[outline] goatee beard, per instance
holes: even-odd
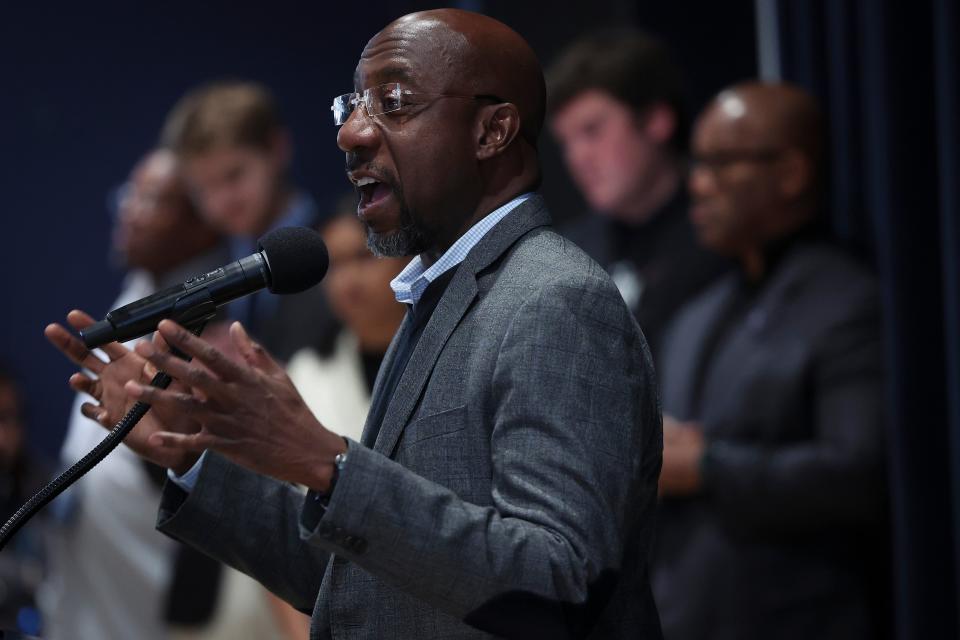
[[[365,223],[367,231],[367,247],[376,257],[398,257],[413,256],[422,253],[430,246],[428,237],[421,226],[417,224],[406,206],[401,205],[400,218],[400,229],[386,233],[378,233]]]

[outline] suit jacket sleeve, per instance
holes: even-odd
[[[211,451],[207,453],[196,485],[189,495],[168,479],[164,488],[158,518],[158,529],[253,577],[284,600],[305,613],[312,610],[329,557],[326,551],[301,541],[297,525],[303,494],[292,485],[256,474],[240,467]]]
[[[487,418],[492,424],[492,506],[480,506],[464,501],[448,488],[423,478],[377,452],[353,443],[327,511],[314,531],[304,531],[307,541],[344,556],[374,575],[476,627],[507,637],[568,637],[582,634],[610,596],[627,546],[637,543],[628,536],[642,514],[650,516],[659,465],[660,419],[657,393],[646,344],[615,289],[605,281],[589,277],[536,290],[517,312],[503,338],[490,389],[496,409]]]
[[[702,468],[705,489],[724,519],[735,527],[793,534],[841,525],[871,524],[882,515],[883,495],[882,371],[878,313],[873,299],[861,305],[844,321],[826,332],[814,349],[808,379],[808,397],[792,400],[798,407],[811,406],[809,419],[813,425],[813,439],[789,443],[746,443],[720,440],[709,443]]]

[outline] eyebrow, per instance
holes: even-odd
[[[392,82],[401,82],[407,84],[416,84],[408,68],[397,65],[391,65],[378,70],[375,77],[379,80],[376,85]],[[360,85],[359,78],[359,69],[354,75],[354,87],[358,89]]]

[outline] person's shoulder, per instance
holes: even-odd
[[[881,315],[881,304],[879,282],[869,266],[848,250],[834,242],[825,241],[804,244],[795,248],[782,264],[781,286],[788,287],[792,293],[785,299],[809,322],[822,327],[845,326],[852,322],[878,325]]]
[[[577,246],[548,226],[530,231],[514,245],[490,274],[490,284],[486,294],[501,308],[515,310],[515,318],[524,317],[535,318],[534,323],[551,322],[560,326],[570,322],[600,326],[626,334],[640,334],[635,319],[607,272]]]
[[[551,286],[577,285],[589,288],[609,289],[618,295],[612,281],[606,271],[580,247],[551,227],[541,227],[530,232],[520,239],[506,256],[502,268],[504,275],[525,283],[529,288],[536,289]]]
[[[820,295],[843,298],[852,296],[857,298],[876,297],[880,291],[876,275],[866,263],[848,250],[836,243],[824,241],[802,245],[796,249],[790,259],[798,275],[809,289],[817,291]]]

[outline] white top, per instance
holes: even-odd
[[[325,359],[311,349],[303,349],[294,354],[287,368],[287,372],[297,389],[312,412],[325,427],[334,432],[359,442],[371,401],[356,337],[348,331],[342,331],[337,338],[333,354]]]

